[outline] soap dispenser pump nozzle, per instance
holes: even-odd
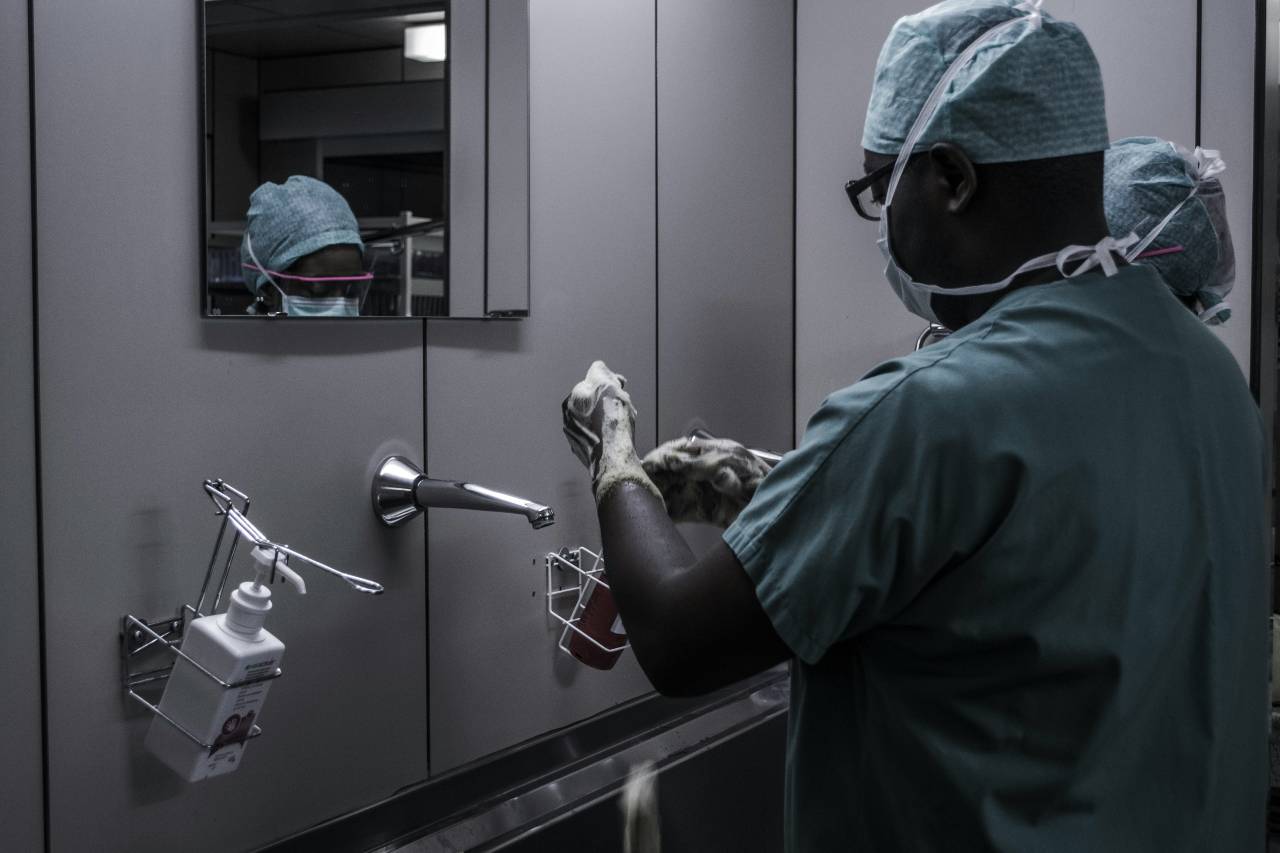
[[[297,573],[289,567],[287,556],[272,548],[256,546],[251,553],[256,564],[254,583],[269,587],[277,575],[294,586],[299,594],[306,594],[306,585],[304,579]]]
[[[286,558],[274,549],[255,547],[252,552],[256,567],[254,580],[243,582],[232,592],[224,623],[228,629],[246,635],[255,635],[261,630],[266,618],[272,607],[270,586],[273,576],[278,575],[294,586],[301,595],[306,593],[305,581],[299,575],[287,566]]]

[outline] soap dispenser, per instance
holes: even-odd
[[[304,580],[287,565],[287,558],[270,548],[255,547],[251,553],[255,566],[255,580],[242,583],[232,592],[226,613],[200,617],[189,623],[180,649],[209,673],[203,673],[182,656],[177,658],[158,707],[161,712],[202,742],[196,743],[160,716],[153,720],[145,740],[148,749],[185,780],[194,781],[231,772],[239,766],[247,742],[284,652],[284,644],[262,626],[272,607],[270,584],[276,577],[290,583],[301,595],[306,593]],[[225,688],[208,675],[241,686]]]

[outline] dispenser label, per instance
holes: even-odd
[[[200,770],[200,779],[233,771],[238,765],[262,705],[266,698],[271,682],[265,681],[244,686],[224,693],[215,718],[219,727],[205,740],[213,745]],[[237,680],[261,676],[275,669],[276,664],[274,660],[254,664],[238,675]]]

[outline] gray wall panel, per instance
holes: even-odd
[[[659,399],[661,439],[678,436],[697,420],[715,432],[758,446],[788,449],[792,441],[793,364],[792,357],[793,54],[792,49],[793,3],[789,0],[761,2],[658,0],[658,21]]]
[[[475,0],[460,0],[450,3],[449,16],[450,89],[449,96],[449,238],[448,247],[450,315],[454,317],[480,317],[484,311],[486,204],[486,103],[486,3]]]
[[[609,673],[587,669],[554,648],[558,633],[544,610],[542,555],[563,546],[600,544],[587,474],[569,452],[560,430],[560,401],[596,357],[628,375],[642,417],[637,441],[643,445],[654,440],[654,19],[652,3],[629,0],[540,0],[531,6],[531,168],[532,302],[530,319],[514,323],[429,323],[427,365],[428,472],[434,476],[465,478],[551,504],[558,511],[556,526],[533,532],[521,517],[448,510],[431,511],[429,523],[432,772],[436,773],[597,712],[650,689],[629,653]]]
[[[6,192],[0,195],[0,234],[4,234],[3,261],[11,287],[6,289],[5,310],[0,317],[0,472],[0,632],[0,673],[4,673],[5,723],[0,729],[0,755],[5,756],[5,771],[0,776],[0,848],[13,851],[40,850],[43,845],[43,815],[37,542],[35,491],[36,487],[31,236],[27,3],[22,0],[0,0],[0,81],[0,115],[7,117],[0,127],[0,174],[6,175]]]
[[[876,224],[856,218],[842,189],[846,180],[863,175],[861,136],[876,60],[882,43],[896,18],[918,8],[897,0],[851,3],[840,0],[798,0],[797,20],[796,309],[796,397],[797,435],[828,393],[851,384],[874,365],[910,349],[923,323],[906,312],[883,278],[883,259],[876,247]]]
[[[1251,290],[1257,284],[1252,281],[1254,156],[1254,56],[1250,48],[1255,42],[1255,11],[1252,5],[1222,0],[1207,0],[1204,10],[1202,84],[1202,145],[1220,149],[1229,168],[1221,178],[1226,196],[1228,218],[1236,256],[1236,284],[1230,299],[1233,316],[1229,322],[1215,329],[1245,370],[1249,371],[1251,323]]]
[[[489,0],[488,85],[489,122],[488,133],[488,274],[486,286],[486,313],[528,312],[529,306],[529,0]]]
[[[1109,0],[1052,0],[1045,9],[1059,18],[1076,22],[1089,40],[1102,68],[1107,101],[1108,128],[1112,139],[1151,134],[1194,146],[1195,122],[1196,0],[1126,0],[1122,4]]]
[[[421,455],[421,324],[389,322],[344,324],[201,320],[195,299],[200,257],[197,160],[196,4],[153,0],[43,0],[35,9],[42,417],[49,694],[51,843],[54,851],[246,850],[378,799],[426,775],[425,698],[424,545],[421,525],[391,533],[377,526],[368,505],[368,478],[388,439],[410,454]],[[281,590],[268,626],[288,644],[284,677],[273,686],[258,738],[236,774],[193,785],[180,782],[141,749],[148,718],[121,695],[117,655],[118,621],[123,613],[164,614],[196,593],[216,528],[200,480],[222,475],[255,497],[253,514],[267,532],[332,564],[380,579],[389,589],[380,599],[357,595],[328,577],[311,574],[305,599]]]
[[[860,139],[876,57],[895,19],[919,8],[896,0],[851,4],[835,0],[799,0],[797,136],[797,425],[800,429],[828,393],[851,383],[879,362],[910,350],[923,323],[906,312],[883,279],[883,260],[876,246],[876,226],[855,218],[840,188],[848,178],[862,175]],[[1092,43],[1102,65],[1112,137],[1156,133],[1193,144],[1195,105],[1195,2],[1155,0],[1119,4],[1106,0],[1061,0],[1048,11],[1060,18],[1077,21]]]

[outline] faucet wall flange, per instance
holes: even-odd
[[[374,511],[383,524],[389,527],[400,526],[418,515],[422,510],[416,502],[415,490],[418,480],[425,476],[423,471],[406,457],[392,455],[383,460],[375,475],[372,486],[372,499]]]

